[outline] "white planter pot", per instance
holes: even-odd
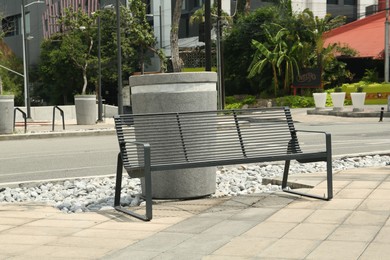
[[[354,112],[362,112],[364,110],[364,106],[366,94],[367,93],[361,92],[357,93],[351,93],[351,97],[352,101],[353,109]]]
[[[333,92],[335,93],[331,93],[331,96],[333,104],[333,110],[335,111],[339,111],[343,110],[344,103],[345,97],[346,92]]]
[[[14,100],[14,96],[12,95],[0,95],[0,134],[9,134],[13,133],[13,120]]]
[[[315,108],[318,109],[324,109],[325,107],[327,95],[327,93],[313,93],[314,100],[315,104]]]
[[[79,125],[91,125],[96,124],[97,117],[96,100],[96,95],[76,95],[75,98],[76,118],[78,126]]]

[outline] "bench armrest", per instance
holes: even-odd
[[[308,130],[295,130],[295,132],[313,133],[316,134],[324,134],[325,136],[325,141],[326,149],[328,160],[331,160],[332,154],[331,138],[331,134],[327,132],[322,131]]]
[[[120,154],[122,155],[122,151],[126,151],[126,144],[130,144],[134,145],[138,147],[139,146],[143,148],[144,166],[145,167],[149,167],[150,169],[151,161],[151,147],[149,143],[136,141],[120,141],[119,144],[121,149],[119,150],[121,151]],[[127,161],[123,161],[124,165],[129,165],[131,164]],[[123,156],[122,156],[122,160],[124,159]]]

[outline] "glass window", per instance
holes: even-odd
[[[14,36],[20,34],[20,21],[21,17],[20,15],[17,15],[13,16],[7,17],[2,20],[2,28],[5,37]]]
[[[338,4],[338,0],[327,0],[327,4],[336,4],[337,5]]]
[[[344,0],[344,5],[356,5],[356,0]]]

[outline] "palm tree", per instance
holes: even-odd
[[[294,76],[299,70],[298,62],[296,58],[303,46],[299,40],[299,39],[291,41],[295,38],[286,28],[279,27],[279,31],[274,35],[271,34],[267,28],[264,28],[266,34],[269,41],[269,49],[266,45],[255,40],[251,41],[256,50],[253,60],[250,66],[248,77],[253,77],[261,73],[267,64],[270,64],[273,72],[274,93],[275,97],[277,96],[279,87],[279,82],[278,78],[283,71],[284,75],[283,84],[285,92],[288,92],[290,83],[294,80]]]

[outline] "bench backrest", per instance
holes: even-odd
[[[187,164],[214,161],[237,160],[251,158],[268,157],[300,152],[299,146],[296,136],[293,122],[289,108],[285,107],[272,108],[212,111],[192,112],[149,114],[135,114],[119,115],[114,117],[119,142],[124,166],[127,170],[143,167],[143,152],[132,144],[126,143],[133,141],[149,143],[151,147],[151,162],[152,166]]]

